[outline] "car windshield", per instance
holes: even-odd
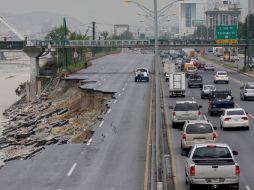
[[[198,111],[199,109],[199,107],[197,103],[178,103],[180,104],[176,104],[174,111]]]
[[[137,72],[147,72],[147,70],[145,69],[137,69]]]
[[[227,111],[227,115],[231,115],[229,116],[236,115],[245,115],[244,111],[242,110],[233,110],[231,111]]]
[[[209,147],[201,147],[196,149],[193,155],[193,159],[201,159],[218,158],[232,158],[232,156],[228,148],[226,147],[218,147],[214,146],[216,147],[210,146],[212,147],[207,146]]]
[[[215,86],[204,86],[204,90],[215,90]]]
[[[248,89],[254,89],[254,84],[248,84],[248,86],[247,84],[245,88]]]
[[[227,75],[227,73],[223,72],[220,72],[216,74],[220,75]]]
[[[202,134],[211,133],[213,132],[212,127],[210,124],[197,123],[195,124],[189,124],[186,129],[186,134]]]

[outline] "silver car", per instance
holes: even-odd
[[[177,101],[175,107],[169,106],[170,109],[173,109],[172,114],[172,127],[175,128],[176,128],[177,124],[181,124],[183,125],[185,121],[190,120],[195,120],[199,119],[201,115],[200,108],[202,108],[201,104],[200,106],[196,101]]]
[[[248,99],[249,98],[254,98],[254,83],[246,83],[240,88],[241,92],[240,90],[240,96],[241,100],[245,100],[244,101]]]

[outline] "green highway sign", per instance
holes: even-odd
[[[237,25],[217,25],[216,28],[216,42],[219,43],[237,43]]]

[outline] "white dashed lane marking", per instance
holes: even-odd
[[[92,142],[92,138],[90,139],[89,140],[87,144],[89,146],[91,143]]]
[[[109,109],[108,112],[108,114],[111,113],[111,109]]]
[[[114,105],[117,101],[118,100],[114,100],[113,104],[114,102]]]
[[[102,121],[99,126],[100,129],[104,123],[104,121]]]
[[[249,190],[251,190],[251,188],[247,185],[246,184],[246,189]]]
[[[73,165],[67,174],[68,177],[71,176],[77,165],[77,163],[74,163]]]

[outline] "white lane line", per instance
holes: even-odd
[[[237,103],[235,103],[238,108],[240,108],[240,105]]]
[[[73,172],[77,165],[77,163],[74,163],[73,165],[67,174],[68,177],[72,175]]]
[[[115,104],[118,100],[114,100],[113,104],[114,103]]]
[[[88,140],[90,141],[87,142],[88,147],[91,143],[92,141],[92,138]]]
[[[120,97],[121,95],[121,93],[117,95]]]
[[[254,116],[251,114],[247,114],[253,119],[254,119]]]
[[[246,189],[249,190],[251,190],[251,188],[247,185],[246,184]]]
[[[104,121],[102,121],[99,126],[100,129],[104,123]]]
[[[207,119],[207,118],[205,114],[203,116],[206,121]]]
[[[107,113],[109,114],[111,111],[111,109],[109,109]]]

